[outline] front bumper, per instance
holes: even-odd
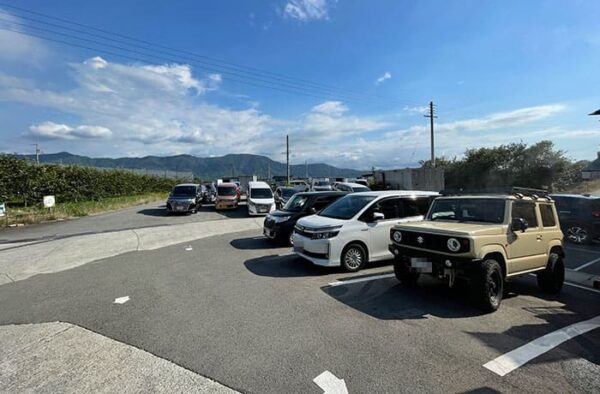
[[[396,261],[401,261],[410,265],[411,259],[418,259],[422,261],[432,262],[433,273],[439,273],[444,272],[445,269],[455,269],[461,271],[468,271],[477,266],[475,263],[481,261],[480,259],[461,256],[452,256],[435,252],[415,249],[408,247],[395,244],[390,244],[388,248]]]
[[[236,209],[238,206],[238,202],[235,200],[218,200],[215,204],[215,209]]]
[[[275,222],[266,218],[263,225],[263,233],[267,238],[274,239],[286,240],[292,232],[295,221],[291,220],[286,221],[282,222]]]
[[[340,249],[335,241],[335,238],[314,240],[294,232],[293,236],[294,248],[294,252],[305,259],[316,265],[329,267],[334,266],[340,266]]]
[[[264,216],[271,212],[275,210],[275,204],[251,204],[247,203],[248,209],[248,214],[251,216]]]
[[[179,201],[174,200],[170,201],[167,201],[166,206],[167,211],[170,212],[180,212],[182,213],[190,211],[195,205],[193,202],[185,201]]]

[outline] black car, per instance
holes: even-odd
[[[167,214],[176,213],[196,213],[201,206],[202,202],[202,190],[199,184],[179,184],[174,186],[167,200],[166,205]]]
[[[273,194],[276,206],[278,209],[285,205],[292,196],[300,191],[296,188],[292,187],[285,187],[281,186],[276,188],[275,192]]]
[[[600,238],[600,197],[595,197],[587,195],[565,194],[555,194],[550,196],[555,202],[558,213],[561,226],[565,239],[576,244],[590,244],[592,240]]]
[[[292,244],[291,236],[296,223],[300,218],[317,213],[347,193],[343,192],[329,192],[302,192],[294,194],[292,198],[282,208],[267,215],[264,222],[264,228],[263,232],[266,237],[281,243]]]
[[[217,190],[215,185],[213,184],[215,183],[206,183],[201,186],[203,186],[205,190],[203,194],[202,202],[206,204],[210,204],[215,202],[217,194]]]

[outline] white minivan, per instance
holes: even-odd
[[[252,216],[259,215],[265,215],[275,210],[275,200],[271,189],[267,183],[263,182],[248,182],[247,200],[248,214]]]
[[[420,191],[374,191],[347,194],[317,214],[301,218],[295,226],[293,238],[294,252],[314,264],[322,266],[342,266],[345,270],[354,272],[363,268],[367,262],[392,259],[393,255],[388,250],[390,231],[395,224],[422,220],[434,198],[440,195],[436,192]]]

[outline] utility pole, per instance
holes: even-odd
[[[289,153],[289,135],[286,135],[286,156],[287,180],[287,184],[291,183],[290,182],[290,172]]]
[[[432,167],[435,167],[435,163],[434,134],[434,118],[438,118],[435,115],[435,109],[433,101],[430,101],[429,106],[429,113],[424,115],[426,117],[430,118],[431,151],[431,163]]]
[[[232,178],[235,178],[235,167],[233,163],[231,166],[232,174]]]
[[[305,178],[308,179],[308,167],[306,159],[305,162]]]
[[[268,165],[268,174],[267,179],[270,180],[271,178],[271,164],[269,160]]]

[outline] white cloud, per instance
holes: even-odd
[[[16,23],[22,23],[21,19],[10,13],[5,11],[0,8],[0,36],[0,61],[34,63],[38,63],[48,55],[48,52],[40,40],[34,37],[23,34],[26,33],[25,29]]]
[[[391,79],[392,76],[390,72],[386,71],[384,74],[375,81],[375,84],[378,85],[389,79]]]
[[[411,106],[406,106],[402,109],[410,113],[425,114],[428,112],[429,108],[428,106],[415,106],[409,107]]]
[[[339,116],[348,111],[347,106],[343,103],[339,101],[327,101],[313,107],[311,112],[325,114],[336,116]]]
[[[109,138],[112,134],[111,130],[105,127],[98,126],[82,125],[76,127],[72,127],[65,124],[59,124],[48,121],[30,126],[30,131],[32,136],[39,137],[45,139],[60,139],[64,140],[81,139],[98,139]]]
[[[353,134],[373,131],[382,129],[388,126],[387,123],[374,119],[364,117],[344,116],[349,110],[347,106],[339,101],[326,101],[312,108],[311,112],[303,119],[299,127],[302,130],[303,138],[319,136],[323,138],[331,139],[343,135]]]
[[[328,11],[331,5],[336,0],[289,0],[284,7],[283,12],[284,16],[286,17],[303,21],[317,20],[328,19]]]

